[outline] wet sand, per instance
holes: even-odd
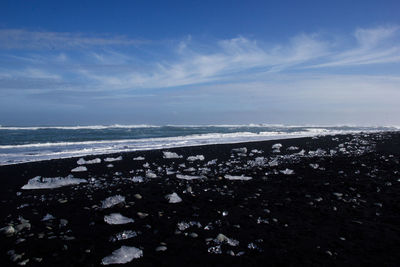
[[[143,252],[143,256],[125,264],[135,266],[266,266],[400,266],[400,133],[392,132],[304,138],[235,144],[213,145],[84,157],[85,161],[100,157],[101,163],[79,165],[76,158],[4,166],[0,166],[1,187],[0,192],[1,233],[0,258],[1,266],[12,266],[24,263],[28,266],[99,266],[103,259],[122,246],[136,247]],[[33,177],[66,177],[71,174],[76,178],[85,179],[85,183],[52,189],[21,190]],[[114,225],[106,223],[104,217],[114,213],[119,213],[135,221],[133,223]],[[124,197],[125,201],[109,208],[102,208],[104,199],[117,195]],[[135,237],[115,241],[116,234],[128,230]],[[175,192],[182,201],[177,203],[169,203],[165,196]],[[175,152],[180,158],[163,158],[163,151]],[[71,172],[75,167],[85,166],[87,171]],[[117,158],[121,156],[122,160],[104,162],[105,158]],[[10,225],[15,231],[7,235],[4,231]],[[187,157],[203,155],[192,162]],[[132,160],[140,156],[145,160]]]

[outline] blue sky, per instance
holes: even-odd
[[[126,124],[233,124],[254,123],[400,125],[400,28],[400,1],[0,1],[0,125],[49,125]]]

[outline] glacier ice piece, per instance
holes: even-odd
[[[65,186],[76,185],[82,183],[86,183],[88,182],[84,179],[75,178],[71,175],[70,175],[66,177],[44,178],[40,177],[42,176],[37,176],[29,180],[27,184],[20,188],[26,190],[31,189],[48,189],[57,188]]]
[[[107,256],[102,259],[102,264],[104,265],[117,264],[124,264],[130,262],[134,259],[141,258],[143,255],[143,251],[135,247],[124,246],[120,246],[122,247],[118,249],[114,251],[113,251],[111,255]]]

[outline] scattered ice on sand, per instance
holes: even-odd
[[[282,144],[278,143],[273,145],[272,144],[272,149],[278,149],[279,150],[282,146]]]
[[[42,219],[41,221],[46,221],[55,219],[55,217],[54,216],[50,214],[46,214]]]
[[[291,175],[294,174],[294,171],[290,169],[287,168],[284,170],[279,171],[283,174],[287,175]]]
[[[141,156],[140,156],[133,158],[133,160],[140,161],[141,160],[145,160],[145,158]]]
[[[247,152],[247,148],[245,147],[241,147],[243,148],[238,148],[232,149],[232,152],[238,153],[242,153],[246,154]]]
[[[137,236],[137,232],[130,230],[125,230],[121,232],[116,234],[116,235],[110,238],[110,241],[115,242],[117,241],[129,239]]]
[[[82,172],[87,171],[87,168],[84,166],[81,166],[77,167],[71,170],[71,172]]]
[[[226,178],[224,179],[233,180],[243,180],[245,181],[253,179],[251,178],[253,177],[243,176],[245,175],[236,176],[228,175],[223,176]]]
[[[117,225],[118,224],[123,224],[132,223],[135,221],[132,219],[124,216],[119,213],[112,213],[112,214],[104,216],[104,221],[109,224],[113,224]]]
[[[202,161],[206,158],[202,155],[197,155],[195,156],[190,156],[186,159],[189,161],[194,161],[198,160]]]
[[[78,165],[91,164],[96,164],[101,163],[101,159],[100,158],[96,158],[92,160],[86,160],[88,161],[84,160],[86,159],[80,158],[77,162]]]
[[[29,189],[45,189],[58,188],[60,187],[74,185],[88,182],[84,179],[81,179],[75,178],[71,175],[70,175],[66,177],[44,178],[37,176],[29,180],[28,183],[21,188],[26,190]]]
[[[136,183],[142,183],[143,181],[143,177],[139,176],[135,176],[130,179],[131,180]]]
[[[112,207],[120,203],[126,202],[125,201],[125,197],[120,195],[117,195],[109,197],[102,201],[102,205],[101,208],[104,209]]]
[[[225,243],[231,246],[237,246],[239,245],[239,241],[229,238],[221,233],[213,240],[218,244],[220,244]]]
[[[122,156],[118,156],[120,157],[113,158],[109,157],[104,159],[105,162],[111,162],[118,161],[122,160]]]
[[[102,265],[119,264],[124,264],[130,262],[134,259],[141,258],[143,255],[143,251],[135,247],[123,246],[121,246],[121,248],[116,250],[112,252],[112,254],[102,259]]]
[[[320,164],[315,163],[317,164],[311,164],[313,163],[309,164],[310,167],[314,169],[318,169],[319,165]]]
[[[185,180],[189,180],[202,179],[206,177],[202,176],[196,176],[188,175],[176,174],[176,178]]]
[[[175,152],[163,151],[163,158],[168,159],[182,158],[184,156],[179,155],[176,153]]]
[[[169,202],[170,203],[177,203],[182,202],[182,200],[174,191],[174,193],[166,195],[165,197]]]
[[[146,177],[149,178],[157,178],[157,175],[151,171],[147,171],[146,173]]]

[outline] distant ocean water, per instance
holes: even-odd
[[[210,144],[232,143],[302,137],[319,135],[377,131],[398,131],[399,127],[368,127],[346,126],[292,126],[257,124],[244,125],[173,125],[161,126],[147,125],[75,126],[33,127],[16,127],[0,126],[0,165],[5,165],[33,161],[110,153],[132,151]]]

